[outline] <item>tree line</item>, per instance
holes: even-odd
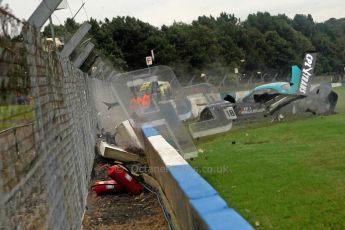
[[[229,72],[234,72],[234,68],[238,68],[241,73],[259,72],[268,72],[289,73],[292,64],[302,64],[303,54],[307,51],[318,51],[318,58],[316,70],[317,74],[338,73],[343,73],[345,65],[345,18],[339,19],[332,18],[322,23],[315,22],[311,15],[296,14],[292,19],[283,14],[277,15],[271,15],[266,12],[259,12],[255,14],[250,14],[245,21],[242,21],[233,14],[221,13],[218,17],[208,16],[201,16],[190,23],[176,22],[169,26],[164,25],[159,28],[132,17],[115,17],[110,20],[106,17],[104,21],[98,21],[91,18],[90,22],[93,27],[89,33],[98,50],[108,58],[116,68],[122,71],[129,71],[146,67],[145,57],[150,55],[153,49],[155,56],[154,65],[170,65],[180,77],[186,75],[191,76],[210,71],[219,75],[223,75]],[[58,35],[62,33],[72,33],[79,25],[68,18],[64,26],[57,26],[56,31]],[[44,33],[48,35],[51,31],[47,26]]]

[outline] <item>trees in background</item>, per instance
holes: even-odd
[[[190,24],[175,22],[169,26],[164,25],[158,28],[132,17],[117,17],[110,20],[98,21],[91,19],[92,28],[90,34],[98,50],[110,59],[114,66],[121,70],[128,71],[145,67],[145,57],[150,55],[150,50],[155,49],[155,65],[169,65],[174,69],[178,76],[191,75],[196,75],[202,72],[212,71],[216,74],[223,75],[237,67],[243,72],[268,71],[273,71],[285,73],[289,72],[292,64],[301,64],[304,52],[316,50],[319,54],[319,59],[316,70],[318,74],[333,72],[343,72],[345,64],[345,19],[330,19],[323,23],[315,23],[311,15],[298,14],[292,19],[284,15],[273,16],[268,13],[257,12],[259,13],[249,15],[247,19],[242,22],[232,14],[222,13],[217,17],[209,16],[200,16]],[[57,35],[64,30],[72,31],[76,28],[73,22],[67,19],[65,27],[57,27],[56,31]],[[45,32],[49,33],[47,27]]]

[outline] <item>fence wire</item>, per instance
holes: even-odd
[[[106,82],[114,74],[114,70],[109,64],[98,58],[89,72],[92,77],[98,79],[90,79],[89,75],[74,67],[68,59],[61,58],[54,48],[42,41],[39,31],[34,30],[10,13],[8,7],[2,7],[0,2],[0,229],[79,229],[86,204],[87,189],[90,178],[94,156],[95,136],[97,128],[97,119],[103,119],[103,123],[99,121],[100,126],[115,129],[114,116],[117,124],[127,117],[118,108],[111,110],[105,106],[103,102],[114,103],[115,96],[104,90]],[[202,79],[191,79],[185,84],[194,84],[200,81],[213,83],[220,91],[247,90],[259,84],[282,80],[287,81],[289,76],[281,78],[274,74],[263,74],[259,73],[252,75],[239,74],[227,75],[222,78],[204,75]],[[317,81],[329,81],[327,77]],[[108,117],[112,119],[108,124]]]
[[[2,7],[0,13],[0,85],[1,89],[0,112],[0,229],[77,229],[81,227],[82,216],[85,209],[88,184],[90,178],[94,156],[96,121],[95,110],[89,97],[87,75],[74,67],[69,60],[62,59],[54,50],[48,49],[42,41],[38,32],[22,23]],[[17,34],[20,29],[22,34]]]

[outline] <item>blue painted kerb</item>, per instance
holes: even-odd
[[[146,125],[142,127],[142,130],[144,134],[144,136],[148,137],[160,135],[157,130],[153,128],[153,127],[149,125]]]
[[[234,210],[228,207],[226,203],[219,195],[215,189],[207,182],[189,165],[180,165],[168,167],[168,170],[173,179],[177,182],[179,189],[183,192],[195,214],[196,214],[198,219],[202,221],[204,226],[209,229],[220,230],[234,229],[237,230],[250,230],[254,228],[240,215]],[[147,126],[141,127],[145,137],[150,137],[160,135],[158,131],[148,124]]]

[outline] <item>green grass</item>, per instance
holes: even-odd
[[[341,113],[345,113],[345,87],[336,87],[338,88],[334,88],[334,90],[338,95],[338,101],[337,103],[336,112]]]
[[[0,130],[4,130],[4,129],[8,128],[25,124],[30,122],[33,120],[34,114],[33,107],[30,105],[8,105],[4,106],[0,106]]]
[[[260,126],[249,129],[238,129],[217,137],[199,141],[196,146],[204,151],[196,159],[190,162],[208,182],[212,184],[224,199],[255,227],[261,229],[345,229],[345,113],[345,87],[336,90],[339,95],[337,111],[340,114],[324,117],[317,117],[265,126]]]

